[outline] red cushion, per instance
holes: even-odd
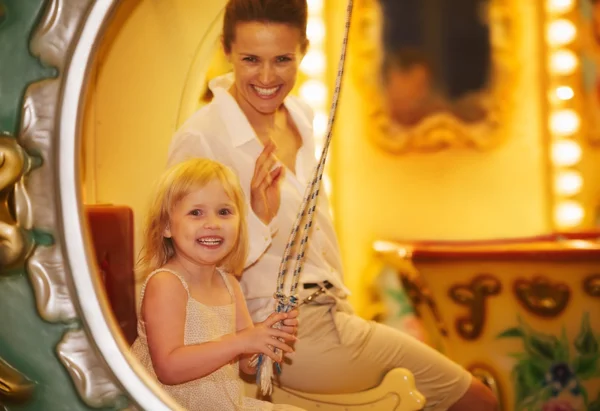
[[[98,266],[105,288],[108,300],[118,323],[127,341],[132,344],[137,335],[136,328],[137,323],[135,301],[134,256],[134,235],[133,212],[131,208],[125,206],[103,205],[92,205],[85,208],[88,220],[92,245],[94,249]]]

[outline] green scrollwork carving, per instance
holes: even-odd
[[[548,279],[541,276],[537,276],[531,280],[525,279],[519,279],[514,282],[514,292],[518,301],[523,307],[527,311],[535,315],[552,318],[560,315],[566,307],[570,298],[571,292],[567,284],[559,282],[552,282]]]
[[[490,275],[484,274],[476,277],[467,285],[455,285],[450,288],[449,295],[452,300],[457,303],[468,307],[470,314],[456,319],[456,328],[459,335],[463,338],[469,340],[475,340],[481,335],[486,318],[486,299],[490,296],[498,295],[501,290],[501,284],[499,280]]]

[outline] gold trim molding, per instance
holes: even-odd
[[[523,39],[523,26],[527,23],[526,19],[534,16],[521,12],[522,5],[516,0],[491,0],[489,6],[491,53],[491,70],[492,85],[488,93],[488,113],[486,119],[480,122],[469,124],[450,114],[444,113],[433,114],[420,121],[416,126],[408,128],[396,125],[387,113],[381,90],[379,69],[383,60],[383,46],[381,42],[381,34],[383,23],[382,12],[377,0],[356,0],[353,27],[349,44],[349,70],[359,92],[361,100],[366,103],[361,108],[365,114],[365,132],[372,143],[384,151],[393,154],[401,154],[409,152],[435,152],[454,147],[466,147],[482,150],[497,147],[510,133],[511,121],[517,105],[515,95],[520,73],[517,55]]]
[[[561,282],[555,282],[544,276],[537,276],[532,279],[520,278],[516,280],[513,286],[513,291],[517,300],[525,310],[535,315],[548,318],[552,318],[561,315],[568,305],[571,295],[571,291],[567,283]]]
[[[499,295],[502,290],[501,282],[497,278],[490,274],[481,274],[472,279],[469,284],[455,284],[449,289],[448,294],[452,301],[460,305],[466,306],[469,310],[468,314],[460,317],[455,320],[455,327],[458,334],[465,340],[477,340],[483,331],[487,319],[487,305],[486,300],[490,297]]]
[[[0,242],[2,246],[0,250],[0,269],[9,272],[13,269],[22,267],[25,260],[32,251],[33,245],[28,231],[31,230],[31,203],[24,182],[26,176],[31,169],[32,163],[31,158],[12,136],[0,135]]]
[[[14,368],[0,357],[0,409],[7,410],[8,404],[19,404],[24,403],[30,399],[33,395],[36,387],[35,383],[26,378],[23,374]]]

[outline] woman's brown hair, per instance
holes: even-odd
[[[225,10],[223,26],[223,45],[226,53],[230,53],[232,44],[235,40],[235,30],[238,23],[250,22],[273,23],[279,23],[286,24],[298,29],[301,32],[302,40],[301,48],[303,53],[308,45],[308,41],[306,37],[306,32],[308,9],[306,0],[229,0]]]

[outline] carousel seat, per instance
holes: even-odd
[[[337,411],[379,410],[394,411],[415,411],[422,410],[425,404],[425,398],[416,388],[413,375],[408,370],[401,368],[396,368],[388,372],[382,381],[377,387],[361,392],[346,394],[309,394],[282,387],[274,387],[271,399],[272,403],[288,404],[303,408],[308,411],[318,410]],[[256,385],[246,382],[246,395],[256,397],[258,390]]]

